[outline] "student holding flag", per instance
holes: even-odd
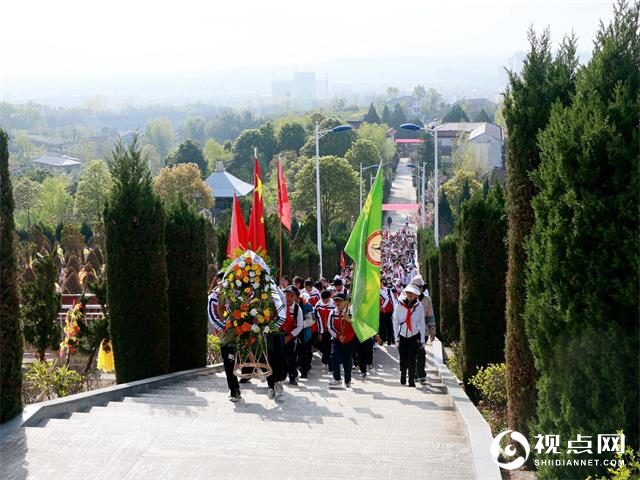
[[[352,231],[344,250],[354,261],[354,269],[352,279],[352,307],[353,317],[350,324],[359,341],[368,348],[372,348],[371,338],[377,335],[379,327],[380,303],[380,281],[382,226],[382,169],[380,164],[374,181],[361,212]],[[368,354],[362,360],[366,363],[370,361]],[[338,294],[334,296],[338,308]]]

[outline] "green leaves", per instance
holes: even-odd
[[[638,156],[640,113],[640,82],[637,75],[640,57],[637,29],[640,5],[618,2],[611,25],[601,27],[591,62],[577,74],[571,102],[559,103],[552,108],[548,125],[538,136],[540,167],[531,177],[539,192],[532,202],[535,222],[526,244],[527,263],[525,320],[536,368],[539,372],[538,415],[534,425],[540,431],[553,431],[565,438],[579,432],[599,433],[624,428],[628,444],[637,444],[640,424],[637,405],[640,398],[637,381],[639,376],[637,347],[639,339],[637,282],[639,277],[638,220],[637,214],[639,177]],[[542,478],[562,478],[593,473],[593,469],[540,468]],[[562,55],[570,59],[574,48],[569,41]],[[593,352],[606,352],[606,362]],[[558,75],[561,82],[572,75]]]

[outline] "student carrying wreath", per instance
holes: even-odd
[[[207,309],[209,322],[213,329],[215,335],[220,339],[221,349],[221,355],[223,362],[227,383],[229,390],[229,400],[233,402],[237,402],[241,400],[241,395],[239,383],[237,378],[234,374],[235,358],[235,344],[234,340],[225,330],[225,322],[221,319],[219,301],[218,303],[221,286],[220,283],[224,276],[224,271],[219,271],[212,283],[210,293],[208,297],[208,304]]]

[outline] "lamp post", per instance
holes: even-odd
[[[360,178],[359,176],[360,183],[359,181],[360,187],[360,212],[362,211],[363,205],[363,189],[362,185],[363,181],[363,173],[364,171],[369,169],[376,170],[380,166],[376,164],[365,167],[364,168],[361,161],[360,166]],[[372,182],[371,179],[372,172],[370,172],[370,187]]]
[[[424,127],[411,123],[402,124],[399,128],[416,131],[423,131],[434,137],[434,241],[437,248],[439,245],[439,222],[438,201],[439,203],[438,194],[438,124],[436,119],[430,126],[430,128]],[[423,171],[423,178],[424,176],[424,169]]]
[[[322,137],[331,132],[339,132],[353,129],[350,125],[340,125],[330,129],[322,130],[319,129],[319,124],[316,120],[315,125],[316,162],[316,195],[317,235],[317,239],[319,258],[319,277],[323,278],[323,267],[321,228],[321,217],[320,194],[320,163],[319,142]]]
[[[419,170],[420,175],[412,175],[412,177],[417,179],[417,182],[420,187],[420,196],[418,200],[421,206],[420,222],[421,226],[425,226],[426,222],[426,195],[425,197],[426,185],[425,181],[426,173],[426,169],[424,166],[420,166],[414,163],[408,163],[407,167]]]

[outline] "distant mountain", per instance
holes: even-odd
[[[510,57],[482,56],[429,57],[399,55],[395,57],[341,59],[295,66],[251,67],[217,71],[205,65],[199,72],[176,71],[148,73],[142,75],[98,74],[61,79],[43,76],[25,81],[11,83],[7,79],[0,87],[0,100],[21,103],[32,101],[54,105],[74,106],[81,105],[89,98],[99,94],[105,97],[109,105],[116,106],[124,102],[144,104],[200,102],[213,102],[218,104],[250,107],[257,105],[258,97],[270,94],[272,79],[291,79],[294,71],[316,72],[317,77],[328,78],[328,89],[323,100],[329,100],[337,96],[345,96],[357,101],[366,99],[368,95],[379,94],[388,86],[395,86],[404,93],[417,84],[436,89],[450,102],[466,98],[485,98],[496,102],[507,83],[505,68],[520,70],[525,52],[519,52]],[[581,60],[587,59],[589,54],[581,54]]]

